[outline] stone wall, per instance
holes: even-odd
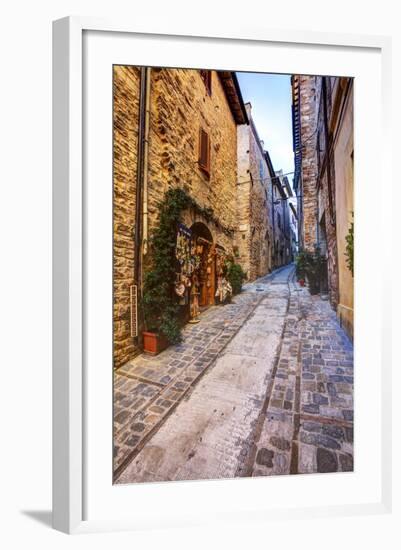
[[[251,117],[251,105],[246,104],[250,124],[238,126],[238,185],[237,189],[238,231],[237,239],[239,255],[238,261],[251,281],[268,273],[271,269],[271,254],[272,238],[271,215],[271,183],[262,145]]]
[[[236,125],[216,70],[212,72],[211,96],[208,93],[199,71],[184,69],[152,69],[151,78],[150,140],[148,192],[149,234],[158,223],[158,205],[169,188],[180,187],[187,191],[203,207],[212,208],[215,216],[224,228],[235,230],[237,221],[235,200],[237,173],[236,152],[237,144]],[[209,176],[198,166],[199,139],[201,127],[209,133],[211,144],[211,167]],[[220,227],[213,227],[217,242],[233,253],[233,238],[228,237]]]
[[[251,183],[249,154],[250,148],[250,129],[248,124],[238,125],[237,132],[238,140],[237,144],[238,154],[238,176],[237,195],[238,229],[236,242],[238,253],[237,261],[249,278],[250,272],[250,237],[251,233],[250,220],[250,205]]]
[[[330,211],[327,173],[325,172],[319,177],[318,200],[319,238],[316,244],[318,245],[322,253],[326,256],[327,262],[328,291],[330,301],[334,309],[337,309],[338,299],[338,263],[337,244],[335,218],[332,217]]]
[[[149,239],[158,223],[158,207],[168,189],[178,187],[182,188],[196,200],[201,207],[211,208],[218,223],[208,222],[193,211],[182,212],[183,222],[189,225],[200,220],[208,226],[216,244],[220,245],[230,254],[234,254],[234,239],[237,226],[236,184],[237,180],[237,126],[218,73],[213,70],[211,76],[211,94],[209,94],[198,70],[157,68],[150,71],[150,122],[148,167],[148,235]],[[134,67],[114,67],[114,309],[114,365],[118,367],[133,357],[139,350],[135,341],[130,334],[130,287],[134,282],[134,241],[137,152],[140,70]],[[210,175],[206,174],[198,165],[200,132],[201,128],[210,135]],[[150,245],[146,255],[142,259],[142,275],[152,264],[152,250]]]
[[[135,201],[137,169],[137,144],[139,101],[139,92],[140,72],[136,67],[115,66],[113,88],[114,100],[113,131],[114,143],[113,147],[114,159],[113,173],[114,185],[114,200],[113,217],[114,229],[113,252],[114,256],[113,267],[113,298],[114,362],[115,366],[120,366],[135,355],[138,351],[136,344],[131,337],[130,318],[130,286],[134,284],[134,251]]]
[[[303,75],[299,75],[300,95],[300,113],[301,135],[302,150],[301,171],[301,192],[303,207],[303,215],[300,221],[304,249],[313,252],[316,241],[317,197],[316,193],[317,175],[316,132],[317,116],[318,112],[319,86],[318,77]]]
[[[274,218],[274,230],[275,252],[274,261],[275,267],[280,267],[287,264],[291,261],[291,242],[290,221],[289,198],[287,190],[287,185],[289,185],[288,179],[281,170],[275,172],[275,185],[273,186]]]

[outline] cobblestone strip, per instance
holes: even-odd
[[[301,334],[302,347],[301,352],[302,369],[301,390],[301,406],[299,444],[299,473],[347,471],[353,471],[353,349],[350,341],[339,325],[335,316],[327,302],[323,302],[316,297],[311,297],[302,292],[301,297],[301,304],[308,309],[307,319],[302,321]]]
[[[114,391],[114,469],[116,478],[141,449],[148,439],[155,433],[185,395],[205,372],[249,317],[265,295],[264,290],[258,293],[249,291],[238,295],[232,303],[223,307],[215,307],[208,310],[201,316],[201,323],[185,327],[182,344],[172,347],[155,357],[139,356],[116,371]]]
[[[293,283],[290,289],[289,307],[278,365],[269,402],[257,448],[252,476],[320,472],[353,471],[353,358],[352,345],[338,323],[336,317],[329,304]]]
[[[295,272],[291,271],[289,278],[282,287],[281,292],[288,296],[287,313],[283,329],[282,342],[277,360],[277,367],[274,372],[274,376],[271,382],[271,393],[267,399],[267,408],[262,412],[261,427],[256,446],[247,475],[258,476],[262,475],[287,474],[291,472],[293,441],[296,412],[296,406],[299,402],[299,367],[298,362],[299,346],[297,334],[298,310],[298,302],[296,294],[290,293],[290,280]]]
[[[270,461],[268,457],[270,453],[265,448],[259,453],[261,445],[261,438],[264,432],[264,423],[267,412],[273,401],[276,405],[279,401],[282,406],[290,407],[290,403],[293,399],[293,395],[290,388],[285,387],[284,377],[285,377],[284,371],[287,365],[287,359],[282,357],[283,353],[283,347],[287,346],[288,342],[285,338],[288,330],[289,316],[291,305],[288,283],[293,274],[293,269],[287,269],[283,276],[277,277],[275,282],[272,283],[270,295],[275,295],[286,299],[285,309],[280,313],[284,314],[284,320],[281,335],[281,342],[276,351],[274,362],[266,388],[265,398],[260,410],[258,418],[252,431],[243,445],[242,455],[237,468],[236,476],[245,477],[250,477],[253,473],[254,465],[256,457],[263,462],[265,460]],[[266,307],[271,311],[271,304],[266,303]]]

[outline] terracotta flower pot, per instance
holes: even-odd
[[[168,347],[168,342],[166,338],[162,335],[152,332],[145,331],[142,333],[143,337],[143,351],[152,355],[156,355]]]
[[[304,279],[301,279],[297,282],[299,282],[300,286],[304,287],[305,286],[305,282]]]

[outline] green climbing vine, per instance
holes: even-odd
[[[159,205],[159,223],[152,235],[150,240],[151,252],[151,265],[144,278],[144,283],[142,304],[144,321],[147,329],[165,336],[170,343],[178,343],[181,339],[181,324],[179,316],[180,307],[173,287],[175,279],[175,253],[177,225],[180,221],[182,211],[186,209],[191,208],[204,217],[208,222],[212,221],[219,225],[225,233],[232,234],[232,230],[221,225],[216,218],[212,209],[201,206],[181,188],[175,188],[167,191],[163,200]]]
[[[346,237],[346,248],[345,252],[347,267],[351,272],[354,277],[354,221],[352,221],[350,225],[348,233]],[[354,217],[354,213],[352,211],[352,218]]]

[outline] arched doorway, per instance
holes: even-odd
[[[215,248],[212,235],[208,227],[201,222],[195,222],[190,228],[192,235],[192,246],[197,257],[198,257],[199,267],[195,274],[199,295],[199,307],[202,308],[215,304],[216,275]]]

